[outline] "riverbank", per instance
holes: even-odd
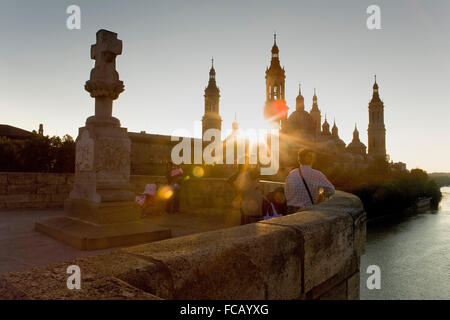
[[[433,211],[431,204],[431,197],[427,197],[423,198],[416,200],[415,204],[408,208],[396,214],[388,214],[372,218],[368,218],[367,222],[368,224],[383,221],[400,221],[411,216],[429,211]]]

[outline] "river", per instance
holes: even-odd
[[[368,224],[367,231],[367,241],[365,254],[361,258],[361,299],[450,299],[450,187],[441,188],[443,198],[437,211],[429,211],[395,221],[378,222],[373,224]],[[368,265],[376,265],[380,267],[381,275],[381,288],[369,290],[366,283],[369,276],[366,272]]]

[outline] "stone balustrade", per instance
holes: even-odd
[[[64,202],[68,197],[71,190],[74,179],[74,174],[40,173],[0,173],[0,209],[29,209],[64,208]],[[181,201],[181,210],[193,213],[200,213],[204,212],[208,213],[226,210],[231,207],[233,196],[233,191],[226,179],[209,179],[191,179],[185,181],[185,186],[182,190]],[[143,192],[146,184],[154,183],[160,186],[166,184],[166,178],[162,176],[131,175],[130,180],[132,191],[137,194]]]
[[[44,173],[5,173],[0,172],[0,209],[30,209],[63,208],[64,202],[68,197],[71,190],[74,179],[74,174]],[[210,214],[219,211],[227,210],[232,207],[233,193],[232,187],[227,183],[227,179],[217,178],[207,178],[203,179],[192,179],[185,181],[185,188],[182,188],[181,204],[181,210],[196,213],[206,213]],[[166,178],[162,176],[131,175],[130,178],[131,189],[137,194],[143,192],[146,184],[154,183],[160,186],[166,184]],[[277,182],[263,181],[262,186],[264,194],[274,190],[275,188],[284,185]]]

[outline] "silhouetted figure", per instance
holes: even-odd
[[[167,213],[179,213],[181,184],[183,180],[183,171],[181,167],[174,165],[170,160],[167,164],[166,172],[166,176],[167,182],[173,192],[172,196],[168,199],[167,206]]]
[[[305,149],[298,152],[298,161],[299,167],[290,172],[286,179],[285,188],[285,193],[287,204],[287,214],[291,214],[296,212],[303,208],[313,205],[319,201],[319,189],[323,190],[324,197],[329,197],[335,193],[334,186],[328,180],[322,172],[312,169],[311,167],[314,161],[314,154],[311,150]]]

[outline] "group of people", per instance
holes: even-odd
[[[184,178],[183,171],[181,167],[168,161],[166,169],[166,175],[167,184],[160,186],[159,190],[160,194],[158,196],[158,186],[154,183],[146,185],[144,192],[136,196],[136,202],[142,207],[142,216],[145,216],[151,213],[166,213],[171,214],[180,212],[180,195],[181,185]]]
[[[253,168],[243,164],[239,166],[238,172],[232,176],[229,180],[235,191],[235,202],[240,206],[241,220],[241,224],[246,224],[283,215],[288,215],[299,211],[304,208],[314,205],[329,197],[335,193],[335,189],[333,185],[326,177],[323,173],[312,168],[315,156],[313,151],[306,149],[298,151],[298,167],[295,168],[287,175],[284,188],[279,187],[265,195],[260,188],[259,179],[259,169],[257,166]]]
[[[284,187],[279,187],[265,195],[261,189],[259,167],[240,164],[237,172],[228,179],[235,192],[234,205],[239,207],[241,215],[241,224],[246,224],[294,213],[318,203],[334,194],[335,188],[322,172],[312,168],[315,156],[313,151],[306,149],[298,151],[298,166],[290,171],[286,178]],[[147,184],[144,193],[137,196],[136,201],[141,205],[144,217],[149,211],[164,211],[168,213],[178,213],[180,209],[180,193],[183,180],[183,169],[169,161],[166,170],[166,176],[167,184],[158,190],[157,184]]]

